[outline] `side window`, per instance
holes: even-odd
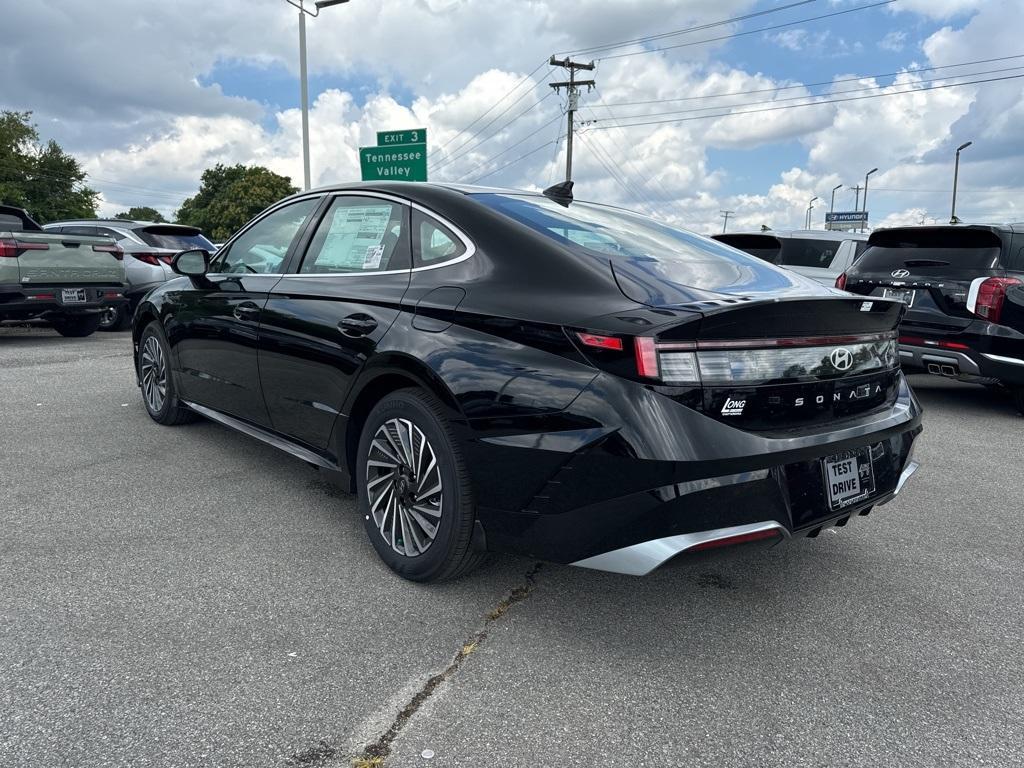
[[[93,226],[75,225],[64,226],[62,230],[62,234],[67,234],[81,236],[98,236],[97,228]]]
[[[418,211],[413,211],[413,222],[416,266],[424,266],[451,260],[457,258],[466,252],[466,247],[463,243],[452,231],[436,220]]]
[[[335,198],[319,225],[300,268],[301,274],[338,274],[385,271],[408,269],[410,265],[405,205],[377,198],[342,195]]]
[[[97,233],[102,236],[107,236],[112,238],[116,241],[120,240],[125,239],[124,235],[112,229],[104,227],[97,227]]]
[[[257,273],[270,274],[279,273],[292,242],[303,225],[320,203],[320,197],[298,201],[280,208],[259,220],[245,231],[232,243],[230,248],[219,251],[211,267],[211,273]]]

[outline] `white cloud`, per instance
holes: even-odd
[[[902,30],[891,30],[877,44],[880,49],[895,52],[899,52],[903,50],[907,36],[906,32]]]

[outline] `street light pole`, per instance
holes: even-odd
[[[317,17],[321,9],[332,6],[347,3],[349,0],[314,0],[315,11],[309,11],[304,7],[305,0],[286,0],[291,4],[299,9],[299,43],[301,120],[303,163],[303,190],[309,190],[311,183],[309,136],[307,59],[306,48],[306,28],[305,19],[306,15]]]
[[[865,176],[863,207],[864,219],[862,222],[861,232],[864,232],[866,226],[867,214],[868,186],[868,180],[871,175],[879,170],[877,167],[867,172]]]
[[[956,224],[960,222],[956,216],[955,211],[958,180],[959,158],[962,150],[970,146],[973,142],[969,141],[959,146],[956,150],[952,200],[950,224]]]
[[[833,188],[831,195],[831,198],[829,212],[830,214],[834,212],[834,206],[835,194],[838,190],[842,188],[843,184],[840,184]]]
[[[810,200],[806,215],[806,224],[805,228],[810,230],[811,226],[811,216],[813,208],[813,203],[820,198],[816,196]]]

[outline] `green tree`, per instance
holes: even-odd
[[[120,219],[140,221],[150,221],[158,223],[166,223],[166,219],[154,208],[146,206],[134,206],[125,211],[116,214],[115,218]]]
[[[196,195],[185,200],[176,214],[176,222],[201,228],[205,235],[216,242],[225,240],[262,210],[280,199],[298,191],[292,184],[289,177],[279,175],[261,166],[226,165],[218,164],[202,173],[200,188]]]
[[[24,207],[41,223],[63,218],[88,218],[95,217],[98,193],[84,185],[86,175],[76,159],[67,153],[53,140],[40,144],[38,131],[31,122],[31,112],[2,111],[0,115],[0,203]]]

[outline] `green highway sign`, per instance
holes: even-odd
[[[362,181],[386,180],[409,181],[427,181],[427,152],[425,143],[410,143],[371,147],[361,147],[359,151]],[[411,134],[415,132],[406,131],[397,133]]]
[[[426,135],[426,129],[410,129],[412,130],[392,131],[377,131],[377,143],[379,147],[383,147],[395,145],[418,144],[425,144],[427,140]]]

